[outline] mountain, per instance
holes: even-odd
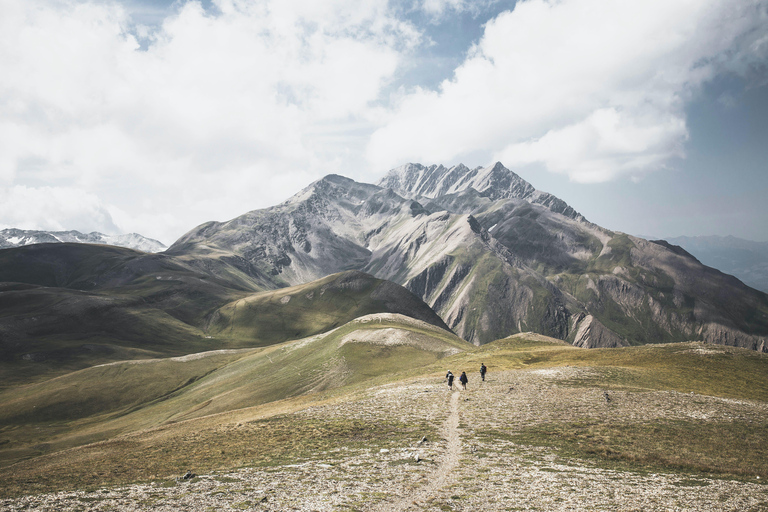
[[[694,340],[768,350],[768,297],[732,277],[704,265],[683,250],[663,241],[654,242],[605,229],[591,223],[560,199],[536,189],[499,163],[486,168],[405,165],[389,172],[377,185],[360,183],[337,175],[328,175],[277,206],[249,212],[230,221],[205,223],[189,232],[172,245],[166,253],[219,277],[236,275],[267,289],[294,286],[336,272],[356,269],[402,285],[429,304],[456,334],[478,345],[519,332],[533,331],[585,347],[613,347],[637,344]]]
[[[118,247],[99,245],[59,243],[33,245],[0,251],[0,372],[4,377],[0,387],[118,360],[179,356],[204,351],[265,346],[328,331],[361,316],[378,313],[402,314],[447,331],[447,326],[427,305],[401,286],[355,271],[334,274],[296,287],[265,292],[204,273],[167,254],[149,254]]]
[[[683,236],[665,239],[670,243],[678,245],[693,255],[703,263],[736,277],[749,286],[761,291],[768,293],[768,242],[757,242],[746,240],[731,236],[709,236],[687,237]]]
[[[152,254],[114,246],[77,243],[38,244],[0,250],[0,466],[4,474],[0,495],[7,509],[146,508],[158,503],[178,508],[306,510],[328,509],[401,510],[414,506],[448,509],[549,508],[555,499],[611,509],[616,495],[629,496],[638,510],[652,501],[667,509],[686,501],[700,510],[728,495],[728,510],[748,509],[766,498],[755,478],[768,478],[768,450],[765,444],[768,355],[754,350],[765,350],[768,296],[702,263],[681,247],[603,229],[499,165],[474,169],[412,166],[394,171],[377,186],[331,174],[277,206],[194,228],[164,253]],[[469,389],[450,392],[442,380],[447,369],[470,375]],[[582,350],[576,347],[611,347],[638,344],[618,350]],[[485,382],[475,373],[482,362],[490,369]],[[462,460],[458,485],[447,478]],[[692,339],[709,342],[664,343]],[[493,486],[477,487],[491,477]]]
[[[552,211],[577,220],[584,220],[584,217],[560,199],[548,193],[537,190],[530,184],[498,162],[492,167],[470,169],[462,164],[449,168],[439,165],[425,167],[419,164],[407,164],[389,171],[377,185],[392,190],[404,197],[421,200],[423,198],[435,199],[455,196],[470,190],[477,192],[481,196],[496,201],[504,199],[523,199],[533,204],[543,205]]]
[[[119,235],[107,235],[97,232],[86,234],[76,231],[48,231],[24,230],[12,228],[0,230],[0,249],[43,243],[81,243],[110,245],[129,248],[143,252],[154,253],[165,251],[166,246],[160,242],[135,233]]]

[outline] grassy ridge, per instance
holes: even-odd
[[[68,421],[96,415],[105,415],[118,411],[124,411],[168,396],[240,357],[240,352],[227,351],[221,354],[214,353],[205,357],[147,360],[106,364],[78,371],[40,383],[21,387],[0,393],[0,401],[4,404],[0,414],[0,424],[29,423],[45,423],[53,421]]]
[[[42,383],[8,389],[0,394],[0,402],[6,405],[0,412],[0,464],[110,438],[114,435],[319,393],[324,391],[367,382],[385,382],[401,372],[437,361],[449,353],[470,348],[469,344],[446,331],[405,317],[391,315],[376,322],[363,319],[348,324],[327,334],[261,349],[215,353],[202,357],[189,356],[175,360],[166,359],[138,362],[125,362],[86,369]],[[386,341],[395,337],[413,342],[385,345]]]
[[[611,349],[578,349],[561,341],[530,333],[525,333],[497,341],[456,357],[469,360],[471,366],[491,357],[499,369],[517,369],[562,366],[587,366],[599,369],[594,375],[571,380],[572,385],[601,387],[609,389],[646,390],[671,390],[730,398],[765,400],[768,395],[768,356],[746,349],[695,342],[640,346]]]
[[[358,272],[347,272],[332,275],[310,283],[251,295],[229,303],[218,309],[211,319],[206,329],[208,334],[233,340],[247,340],[250,346],[266,346],[331,330],[357,318],[373,313],[394,312],[417,318],[447,329],[441,319],[423,303],[403,288]]]
[[[676,391],[681,400],[691,404],[708,403],[701,397],[717,397],[765,404],[768,393],[768,356],[750,350],[695,342],[610,349],[577,349],[537,335],[523,333],[453,357],[463,367],[473,367],[483,361],[495,372],[511,369],[536,369],[567,366],[590,368],[578,377],[560,381],[559,385],[622,392],[637,396],[660,391]],[[768,420],[737,416],[723,420],[668,419],[626,420],[619,415],[615,418],[567,419],[532,425],[515,431],[486,431],[479,434],[484,437],[510,439],[517,443],[553,448],[565,457],[590,459],[596,465],[619,469],[658,471],[678,471],[694,474],[708,474],[740,478],[768,478]],[[624,406],[632,409],[631,397]]]

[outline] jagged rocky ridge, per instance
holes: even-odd
[[[215,275],[237,278],[266,289],[298,284],[344,270],[360,270],[405,286],[430,305],[458,335],[478,345],[522,331],[534,331],[586,347],[616,347],[631,344],[699,340],[768,351],[768,296],[723,273],[705,266],[680,248],[613,232],[593,224],[560,199],[539,191],[499,163],[487,168],[406,165],[390,171],[377,185],[366,184],[329,174],[278,206],[250,212],[228,222],[209,222],[185,234],[167,252]]]
[[[118,235],[107,235],[97,232],[93,232],[86,234],[74,230],[68,231],[46,231],[9,228],[0,230],[0,249],[10,248],[43,243],[77,243],[102,244],[128,248],[149,253],[157,253],[165,250],[166,246],[159,241],[134,233]]]

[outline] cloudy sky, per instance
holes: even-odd
[[[0,227],[115,233],[137,232],[169,244],[196,225],[209,220],[223,220],[282,201],[316,179],[332,172],[374,183],[390,168],[409,162],[486,166],[498,160],[540,189],[552,192],[599,225],[632,234],[661,237],[728,234],[768,242],[768,0],[0,0]]]

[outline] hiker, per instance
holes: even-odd
[[[460,376],[459,380],[461,384],[463,389],[466,390],[466,386],[468,381],[468,379],[465,372],[462,372],[461,376]]]
[[[452,389],[453,384],[454,376],[450,370],[449,370],[446,376],[446,379],[448,383],[449,389],[453,390]]]
[[[481,362],[480,373],[482,381],[485,381],[485,377],[487,370],[486,366],[482,363]]]

